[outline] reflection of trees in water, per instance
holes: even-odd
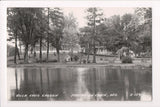
[[[42,71],[40,67],[40,89],[41,93],[40,91],[41,95],[43,92],[43,84],[42,75]]]
[[[76,81],[76,74],[75,76],[76,72],[74,67],[74,69],[72,68],[67,68],[69,69],[63,68],[58,68],[54,69],[48,69],[49,73],[49,76],[50,80],[49,78],[50,88],[50,93],[53,94],[58,94],[58,98],[57,96],[56,100],[63,100],[68,99],[66,100],[71,100],[72,98],[70,97],[73,92],[74,94],[74,84]]]
[[[14,95],[15,100],[19,100],[16,98],[16,96],[18,92],[18,80],[17,73],[17,69],[15,69],[15,77],[16,85],[15,96]]]
[[[94,100],[93,97],[92,95],[91,97],[91,94],[88,89],[86,82],[86,78],[88,71],[87,73],[88,69],[89,68],[82,67],[80,67],[76,69],[77,71],[77,80],[76,78],[77,82],[76,83],[75,82],[76,86],[74,94],[78,94],[78,96],[72,96],[76,99],[74,100],[83,101],[87,101]]]
[[[129,84],[128,71],[124,71],[124,100],[128,100],[129,94],[129,88],[130,84]]]
[[[110,68],[106,67],[105,70],[106,79],[105,77],[106,82],[102,85],[105,87],[102,88],[103,92],[103,93],[107,93],[108,97],[104,99],[107,100],[121,100],[121,98],[122,94],[121,94],[123,89],[122,86],[123,88],[123,83],[122,78],[123,80],[121,70],[118,66],[118,68]],[[119,95],[115,97],[111,97],[111,94],[116,94]]]
[[[133,97],[129,96],[133,93],[134,94],[141,93],[143,84],[140,85],[139,83],[148,81],[147,79],[149,75],[150,75],[151,78],[151,75],[146,72],[138,72],[134,70],[130,69],[125,69],[113,68],[109,68],[105,67],[107,68],[98,68],[90,69],[90,70],[86,76],[86,82],[88,89],[91,94],[106,94],[110,95],[110,94],[114,93],[118,95],[117,97],[110,97],[112,96],[107,97],[97,98],[97,100],[140,100],[140,96],[131,96]],[[147,75],[148,75],[148,76],[144,76]],[[144,88],[143,90],[145,90]]]
[[[122,80],[121,75],[122,77],[120,70],[114,69],[109,69],[104,67],[100,67],[98,68],[91,68],[88,73],[86,77],[87,86],[91,94],[95,94],[100,95],[104,94],[117,93],[117,92],[122,90]],[[95,96],[95,100],[109,100],[112,98],[103,96],[102,97],[98,96]]]
[[[136,73],[131,69],[124,69],[123,71],[124,75],[123,73],[124,77],[124,95],[123,99],[126,100],[139,100],[139,96],[135,98],[133,98],[132,94],[140,93],[139,90],[139,86],[137,86],[137,80],[138,78],[136,77],[139,77],[139,72],[137,76]]]
[[[60,96],[58,96],[58,100],[62,99],[63,100],[62,98],[64,98],[63,93],[63,82],[61,76],[61,69],[57,68],[59,69],[54,69],[56,70],[55,73],[56,75],[57,73],[57,80],[55,84],[56,84],[54,89],[56,89],[56,93]]]
[[[151,72],[149,72],[144,69],[143,70],[141,69],[125,69],[127,70],[123,70],[124,74],[124,100],[139,100],[137,101],[141,100],[141,99],[143,92],[147,92],[147,90],[152,90],[151,85],[152,87],[151,83],[152,81],[151,77],[152,78]],[[149,92],[150,94],[151,96],[151,91]],[[151,78],[150,79],[150,80],[147,79]]]
[[[84,94],[82,93],[94,94],[92,95],[99,94],[105,94],[116,93],[119,95],[116,97],[100,97],[94,96],[93,99],[91,98],[90,100],[141,100],[140,96],[130,96],[130,94],[142,93],[150,93],[151,96],[151,88],[152,78],[151,72],[149,72],[145,70],[136,70],[126,69],[126,70],[118,68],[112,68],[104,67],[90,68],[83,72],[78,72],[76,68],[72,67],[73,68],[53,68],[55,69],[49,68],[25,68],[17,72],[18,68],[16,69],[15,70],[15,87],[14,96],[11,97],[11,100],[76,100],[76,98],[71,97],[71,93],[72,94],[78,93],[78,91],[79,85],[82,89],[79,93]],[[56,94],[60,95],[56,98],[47,98],[43,97],[37,98],[29,98],[31,97],[23,98],[16,98],[16,94]],[[78,75],[81,79],[81,81],[77,81]],[[82,85],[83,82],[83,87]]]
[[[90,69],[89,74],[89,81],[88,86],[89,84],[88,88],[90,92],[92,95],[96,95],[97,93],[97,85],[96,81],[97,83],[96,78],[96,70],[97,72],[96,68],[92,68],[94,69]],[[94,96],[94,100],[97,100],[97,96]]]
[[[50,94],[50,79],[49,74],[50,76],[49,72],[48,67],[46,73],[47,71],[47,78],[48,88],[48,92],[46,92]]]
[[[34,94],[41,94],[45,91],[44,88],[44,84],[43,80],[44,80],[42,72],[42,69],[41,68],[35,69],[37,68],[34,68],[30,69],[23,69],[23,71],[18,72],[18,73],[22,74],[17,77],[17,69],[15,69],[16,85],[16,89],[17,91],[15,91],[15,94],[24,95],[25,95],[26,93],[27,97],[17,97],[17,100],[33,100],[33,99],[37,100],[41,100],[43,98],[39,97],[34,98],[32,97],[28,97],[29,95]],[[20,82],[21,83],[17,85],[17,81],[18,77],[20,81]],[[18,91],[17,89],[18,85],[21,85],[19,86],[20,88]],[[45,99],[44,97],[43,99]]]

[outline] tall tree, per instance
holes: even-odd
[[[50,34],[52,35],[50,40],[51,40],[52,47],[53,45],[56,49],[57,53],[57,61],[60,62],[60,51],[62,43],[63,34],[64,24],[64,16],[62,10],[59,8],[54,8],[50,10],[50,12],[51,24],[52,22],[51,26],[50,30],[51,28],[51,32]]]
[[[141,51],[146,52],[147,52],[151,53],[152,51],[152,8],[137,8],[135,11],[135,13],[138,17],[140,23],[138,27],[139,31],[139,44],[141,47]]]
[[[49,53],[49,45],[50,43],[49,42],[50,38],[49,33],[50,30],[49,27],[50,29],[49,24],[50,17],[49,19],[50,15],[50,8],[46,9],[48,10],[48,29],[47,42],[47,61],[48,63]]]
[[[19,34],[18,36],[19,32],[19,31],[18,27],[19,29],[18,21],[16,19],[18,16],[17,12],[15,11],[17,10],[9,9],[7,11],[7,16],[8,14],[7,18],[8,24],[7,22],[7,27],[8,33],[10,37],[9,36],[8,41],[12,41],[14,38],[15,47],[14,52],[15,50],[14,57],[14,61],[15,65],[17,62],[17,56],[16,58],[17,54],[18,54],[20,60],[20,55],[18,53],[19,53],[17,45],[17,42],[19,38]]]
[[[34,44],[35,42],[35,36],[39,35],[37,33],[38,29],[36,28],[39,28],[35,25],[39,25],[41,19],[42,13],[42,9],[40,8],[10,8],[10,10],[8,14],[11,14],[15,16],[15,18],[11,18],[11,20],[8,19],[8,21],[13,21],[17,22],[17,23],[13,25],[17,25],[13,27],[8,26],[9,28],[13,30],[14,29],[18,29],[18,35],[19,39],[23,44],[25,48],[24,58],[24,62],[28,63],[28,53],[30,46]],[[13,32],[11,33],[15,34],[17,33]],[[40,28],[39,30],[41,30]]]
[[[39,48],[40,54],[39,56],[40,60],[41,63],[42,59],[42,55],[43,41],[47,36],[48,39],[48,17],[46,17],[45,12],[44,10],[41,10],[39,15],[38,13],[36,14],[37,16],[36,15],[37,19],[36,21],[37,21],[35,24],[36,26],[34,35],[38,35],[35,37],[38,37],[39,41],[39,44],[40,48],[39,46],[40,50]]]
[[[91,34],[92,30],[90,27],[85,27],[80,29],[80,33],[81,33],[79,38],[80,38],[79,44],[81,45],[81,48],[84,48],[86,53],[87,53],[87,64],[89,61],[89,57],[91,53],[92,49],[91,44],[92,44],[92,40],[90,39],[92,36],[92,32]]]
[[[104,23],[103,23],[98,26],[99,36],[99,41],[101,44],[102,45],[108,50],[113,52],[114,54],[123,44],[123,37],[122,32],[121,21],[120,16],[116,15],[112,16],[110,18],[106,18],[104,21]]]
[[[111,45],[115,47],[115,51],[119,49],[124,46],[127,47],[131,47],[131,43],[133,40],[135,36],[136,29],[134,28],[136,28],[135,25],[136,25],[134,20],[133,22],[133,15],[131,14],[124,14],[122,17],[118,16],[113,16],[109,19],[111,22],[111,24],[109,26],[109,30],[110,34],[109,34],[112,40],[113,44],[114,45]]]
[[[93,53],[93,63],[96,63],[96,41],[97,37],[96,30],[96,25],[100,23],[102,19],[103,11],[102,13],[101,9],[94,7],[90,8],[87,9],[87,14],[88,26],[89,26],[93,29],[92,34],[92,38],[90,39],[92,39]]]
[[[65,45],[69,48],[67,49],[70,49],[72,56],[73,54],[73,49],[77,47],[79,40],[77,39],[79,39],[77,34],[78,34],[77,24],[76,19],[73,15],[74,14],[70,14],[67,16],[65,16],[64,21],[64,28],[63,41],[63,45]]]

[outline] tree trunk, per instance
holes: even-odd
[[[87,64],[89,61],[90,52],[91,48],[90,50],[90,44],[88,42],[88,46],[87,57]]]
[[[59,52],[59,48],[56,48],[57,54],[57,61],[60,62],[60,57]]]
[[[20,55],[17,44],[17,33],[16,31],[15,38],[15,49],[14,62],[16,65],[17,61],[17,56],[16,58],[17,54],[20,61]]]
[[[33,47],[31,47],[30,53],[33,54]]]
[[[71,61],[75,60],[73,58],[73,44],[71,42],[71,49],[70,47],[71,53]]]
[[[46,61],[48,62],[49,54],[49,7],[48,9],[48,31],[47,44],[47,57]]]
[[[17,57],[16,59],[17,53],[17,34],[15,34],[15,48],[14,61],[15,65],[17,62]]]
[[[19,50],[20,56],[22,54],[21,43],[21,41],[19,46],[20,48],[20,52]]]
[[[83,54],[81,50],[80,55],[80,62],[79,62],[81,65],[82,61],[82,54]]]
[[[95,42],[96,30],[96,18],[95,20],[96,16],[95,11],[94,12],[94,27],[93,31],[94,29],[93,33],[94,31],[93,37],[94,35],[93,40],[93,52],[94,50],[93,57],[93,63],[96,63],[96,53]]]
[[[24,61],[26,63],[28,63],[28,43],[26,43],[25,48]]]
[[[75,44],[71,43],[71,53],[73,56],[73,51],[74,45]],[[72,42],[73,42],[73,41],[72,40]]]
[[[48,63],[49,53],[49,37],[46,39],[48,39],[47,42],[47,60],[46,60]]]
[[[96,51],[95,44],[95,40],[92,42],[94,42],[93,45],[93,53],[94,51],[93,56],[93,63],[96,63]]]
[[[41,63],[42,61],[42,35],[40,38],[40,48],[39,52],[40,50],[40,54],[39,57]]]
[[[19,61],[21,58],[20,57],[20,53],[18,47],[17,48],[17,52]]]
[[[89,58],[90,54],[89,53],[91,52],[88,52],[87,57],[87,64],[89,62]]]
[[[34,52],[34,59],[36,56],[35,44],[33,48]]]

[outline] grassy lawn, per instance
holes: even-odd
[[[91,63],[85,64],[83,64],[83,60],[86,60],[87,59],[87,55],[83,54],[82,57],[82,62],[80,65],[80,60],[76,61],[69,62],[65,62],[65,59],[68,54],[64,53],[61,53],[60,56],[60,62],[56,62],[57,58],[57,55],[53,53],[50,53],[49,56],[49,60],[47,64],[46,61],[46,56],[48,56],[44,53],[43,55],[42,53],[42,61],[40,64],[39,59],[39,54],[36,54],[36,57],[33,57],[33,55],[29,55],[29,63],[27,65],[33,66],[33,65],[37,66],[38,65],[43,66],[41,65],[46,66],[51,66],[56,65],[56,66],[60,65],[58,66],[65,65],[63,66],[68,65],[77,65],[77,66],[79,65],[96,66],[96,65],[101,66],[101,65],[103,66],[107,64],[107,65],[116,66],[134,66],[138,65],[145,66],[150,66],[152,65],[151,58],[150,59],[148,58],[135,58],[133,59],[133,63],[131,64],[122,64],[119,58],[117,57],[96,56],[96,64],[94,64],[92,63],[93,57],[93,55],[90,55],[89,59]],[[14,65],[15,65],[14,62],[14,56],[9,56],[11,57],[7,57],[7,66]],[[19,65],[24,65],[23,55],[21,55],[21,61],[20,59],[19,61],[17,57],[17,63]],[[80,57],[80,54],[76,54],[76,55]]]
[[[97,63],[103,63],[112,62],[116,60],[118,61],[120,59],[117,57],[110,57],[100,56],[96,56],[96,59]],[[29,62],[33,62],[38,61],[40,60],[39,55],[40,54],[36,54],[36,57],[32,56],[34,55],[29,55]],[[57,54],[51,53],[49,55],[49,62],[56,62],[57,58]],[[61,53],[60,56],[60,62],[65,62],[65,60],[68,54],[66,53]],[[7,57],[7,61],[10,62],[14,61],[14,56],[9,56],[11,57]],[[45,56],[48,56],[44,53],[43,55],[42,53],[42,62],[45,62],[47,57]],[[82,61],[87,59],[87,55],[83,54],[82,57]],[[89,57],[89,61],[92,62],[93,58],[93,55],[90,55]],[[21,58],[20,62],[23,62],[24,56],[22,55],[20,56]],[[80,53],[76,53],[78,54],[73,54],[79,57],[80,58]],[[18,59],[18,55],[17,57],[17,61],[20,61]],[[80,59],[77,61],[78,63]]]

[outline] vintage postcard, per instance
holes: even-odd
[[[13,102],[14,101],[48,101],[52,102],[59,101],[72,101],[70,102],[79,101],[106,101],[104,102],[113,101],[118,102],[131,101],[152,103],[154,101],[153,86],[153,71],[152,67],[153,45],[153,33],[154,13],[155,8],[153,5],[141,2],[141,5],[132,5],[128,2],[129,7],[121,2],[123,6],[117,4],[111,3],[111,6],[103,4],[103,2],[87,2],[81,1],[78,6],[76,2],[57,2],[50,2],[54,5],[50,5],[48,0],[44,6],[43,6],[42,2],[29,2],[24,5],[22,1],[19,5],[4,3],[5,19],[6,24],[4,29],[6,34],[5,41],[6,53],[5,51],[6,59],[5,58],[6,66],[6,75],[5,79],[6,93],[5,101]],[[72,3],[76,5],[68,4]]]
[[[75,101],[79,100],[86,101],[129,101],[127,100],[136,101],[152,101],[152,62],[151,64],[152,56],[152,8],[148,7],[136,7],[132,8],[124,7],[115,7],[111,8],[103,7],[102,8],[96,7],[57,7],[35,8],[23,8],[14,7],[10,8],[7,8],[7,31],[8,35],[7,40],[7,72],[8,100],[38,100]]]

